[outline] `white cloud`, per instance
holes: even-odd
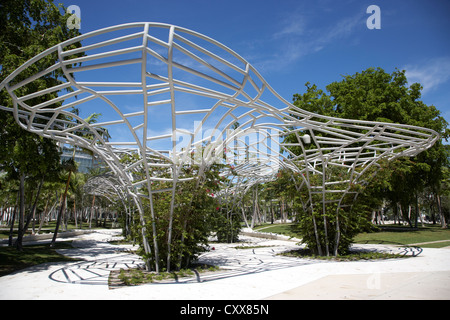
[[[287,20],[286,20],[282,23],[283,25],[280,31],[278,31],[274,32],[272,36],[274,39],[278,39],[282,37],[289,36],[298,36],[303,34],[305,30],[305,25],[306,25],[304,17],[300,15],[296,15],[296,16],[291,19]]]
[[[259,59],[256,64],[265,71],[270,70],[278,70],[287,67],[307,55],[315,53],[322,50],[331,44],[353,35],[356,30],[360,26],[365,28],[365,16],[360,13],[350,17],[343,18],[337,21],[332,21],[324,27],[318,26],[315,19],[301,13],[292,13],[281,22],[279,29],[274,31],[271,37],[272,46],[276,48],[281,48],[271,54],[267,54]],[[268,46],[271,44],[266,42],[264,46]]]
[[[438,58],[431,59],[424,64],[408,65],[402,69],[406,70],[406,75],[409,84],[412,84],[418,82],[424,87],[422,93],[425,94],[431,91],[446,82],[450,79],[450,57],[440,57]]]
[[[317,40],[316,38],[313,42],[316,46],[319,45],[322,47],[333,42],[349,36],[354,32],[355,28],[363,24],[363,20],[360,14],[356,16],[342,19],[335,24],[330,27],[326,30],[319,30]]]

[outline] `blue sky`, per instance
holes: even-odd
[[[425,103],[435,105],[446,119],[450,122],[450,13],[450,0],[408,0],[347,0],[337,1],[325,0],[313,1],[291,0],[229,0],[225,1],[211,0],[167,0],[163,1],[149,0],[106,1],[66,0],[64,6],[77,5],[81,8],[81,34],[101,28],[129,22],[160,22],[178,25],[204,34],[219,41],[235,51],[252,64],[281,96],[291,102],[293,94],[305,92],[305,82],[311,82],[323,90],[328,83],[341,80],[343,75],[351,75],[371,67],[380,67],[390,73],[397,68],[406,70],[409,83],[420,82],[424,87],[422,99]],[[367,29],[366,20],[372,15],[365,12],[370,5],[378,5],[381,11],[381,29]]]

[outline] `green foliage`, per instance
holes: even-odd
[[[57,44],[80,34],[77,29],[68,29],[66,25],[67,18],[71,15],[65,13],[65,9],[61,4],[57,5],[51,0],[3,0],[0,12],[0,57],[2,68],[0,71],[0,77],[2,80],[13,71],[28,60],[45,50]],[[24,80],[21,77],[26,77],[35,72],[54,64],[57,59],[56,53],[40,61],[37,65],[31,66],[30,70],[21,74],[18,81]],[[62,71],[58,70],[48,75],[35,82],[35,89],[45,89],[51,84],[58,84],[58,77],[63,76]],[[72,45],[79,48],[79,43]],[[45,95],[44,100],[50,97]],[[52,96],[57,93],[51,93]]]
[[[53,141],[43,138],[33,133],[29,133],[17,126],[12,118],[8,117],[1,117],[0,120],[0,151],[0,170],[5,171],[10,179],[18,179],[21,174],[38,179],[45,176],[54,178],[60,170],[59,161],[60,153],[58,148]],[[1,115],[4,116],[6,112],[2,112]]]
[[[419,83],[415,83],[408,87],[405,72],[397,70],[390,74],[381,69],[370,68],[352,76],[345,76],[341,82],[335,82],[327,86],[330,96],[321,100],[332,99],[334,107],[330,113],[330,108],[322,107],[323,114],[343,118],[398,123],[417,126],[432,129],[439,133],[442,139],[447,139],[450,134],[450,130],[447,128],[448,124],[434,105],[427,106],[420,100],[422,87]],[[413,194],[419,192],[423,186],[430,186],[439,182],[442,176],[441,168],[447,165],[447,155],[442,142],[438,140],[433,147],[420,153],[415,158],[407,159],[405,164],[399,164],[404,158],[393,164],[393,167],[404,166],[403,170],[398,171],[401,176],[409,175],[408,185],[411,186],[409,193]],[[393,179],[399,179],[394,171]]]
[[[62,5],[55,5],[53,1],[35,0],[5,0],[1,2],[0,19],[0,81],[2,81],[21,65],[43,51],[57,44],[80,34],[76,29],[69,30],[66,26],[66,21],[69,16]],[[28,214],[26,226],[24,225],[25,211],[25,185],[35,186],[34,181],[41,181],[37,190],[35,203],[36,205],[44,179],[48,181],[54,181],[60,170],[58,148],[53,141],[47,140],[18,126],[12,115],[7,112],[0,112],[0,170],[6,170],[9,179],[20,179],[19,190],[20,188],[19,232],[17,248],[21,249],[21,236],[26,229],[34,209]],[[19,97],[58,85],[65,76],[62,70],[59,68],[15,90],[14,94]],[[42,71],[55,64],[59,60],[56,52],[44,57],[16,75],[12,84],[18,83]],[[54,91],[28,100],[34,105],[56,98],[60,92]],[[9,107],[13,107],[13,102],[6,90],[0,90],[0,105]],[[80,47],[81,43],[73,43],[69,49]],[[58,106],[63,103],[59,101]]]
[[[195,267],[195,269],[182,269],[177,271],[165,272],[161,272],[158,274],[154,272],[150,272],[140,269],[120,269],[118,276],[117,276],[123,285],[130,286],[139,285],[141,284],[158,282],[187,277],[191,277],[195,276],[195,272],[199,273],[212,272],[217,271],[219,268],[215,266],[200,265]]]
[[[307,249],[300,249],[296,250],[293,250],[286,252],[280,254],[280,255],[292,257],[309,258],[322,260],[345,261],[375,260],[388,259],[394,259],[407,258],[411,256],[408,256],[399,254],[378,252],[349,252],[345,254],[330,257],[326,257],[315,254],[311,250]]]
[[[226,179],[219,175],[221,166],[214,164],[201,175],[198,166],[186,166],[181,168],[180,177],[192,177],[192,180],[177,183],[174,195],[172,192],[172,182],[152,181],[152,190],[159,190],[168,189],[169,191],[152,194],[152,203],[154,211],[155,220],[152,220],[150,199],[143,199],[143,205],[145,212],[145,227],[149,236],[148,241],[152,252],[148,257],[143,249],[142,228],[141,224],[134,224],[133,236],[141,246],[140,254],[154,263],[155,245],[152,237],[156,237],[159,254],[159,264],[160,270],[165,270],[168,266],[168,256],[171,263],[170,268],[180,269],[188,266],[193,263],[198,255],[206,250],[208,238],[212,232],[217,232],[222,237],[229,238],[229,230],[221,223],[230,223],[220,215],[220,203],[216,193],[220,190],[222,182]],[[125,156],[122,161],[132,161],[138,155]],[[169,177],[170,173],[163,171],[159,171],[160,177]],[[143,186],[141,193],[148,194],[147,188]],[[170,211],[172,206],[172,195],[174,200],[172,215]],[[156,234],[152,233],[154,222]],[[235,221],[233,225],[235,231]]]
[[[211,229],[216,232],[218,242],[228,243],[232,243],[237,242],[241,226],[240,220],[237,215],[227,213],[226,209],[222,209],[218,206],[215,213],[211,215]]]
[[[355,197],[356,193],[361,192],[362,186],[358,185],[352,185],[346,196],[342,197],[342,193],[327,193],[324,206],[322,195],[316,194],[312,195],[312,201],[317,205],[304,209],[303,204],[306,200],[306,192],[300,192],[296,198],[295,204],[297,215],[297,223],[295,227],[296,231],[301,235],[303,243],[315,254],[323,255],[332,254],[346,254],[353,240],[353,237],[369,226],[369,219],[371,211],[371,203]],[[342,169],[333,168],[329,173],[331,175],[340,175],[344,176],[348,173]],[[312,182],[319,177],[311,176]],[[338,209],[338,203],[340,203],[340,207]]]
[[[312,202],[326,205],[316,205],[309,210],[302,205],[308,202],[308,195],[305,188],[298,193],[296,204],[298,213],[298,228],[303,236],[303,241],[312,251],[325,253],[327,248],[339,247],[335,255],[346,251],[359,231],[367,229],[370,213],[380,207],[385,199],[394,205],[398,203],[407,206],[415,202],[419,193],[428,188],[439,193],[445,171],[442,169],[448,166],[448,154],[442,142],[438,141],[434,146],[412,158],[404,158],[388,163],[382,159],[378,163],[380,169],[370,168],[361,180],[365,184],[350,186],[347,197],[340,199],[338,194],[327,194],[325,200],[318,195],[312,195]],[[310,112],[332,117],[406,124],[434,129],[442,138],[447,139],[450,133],[445,120],[435,106],[427,106],[420,100],[422,87],[416,83],[409,86],[404,71],[396,70],[390,75],[380,68],[370,68],[354,75],[346,75],[341,82],[334,82],[327,86],[328,93],[307,82],[305,94],[295,94],[293,100],[294,105]],[[326,181],[343,181],[349,178],[343,170],[326,168]],[[323,177],[311,174],[308,179],[312,186],[321,186],[321,181],[314,181]],[[284,142],[295,142],[297,138],[293,135],[287,135]],[[291,147],[293,153],[299,154],[299,147]],[[341,209],[337,211],[337,201],[341,201]],[[313,141],[308,148],[317,148]],[[297,185],[301,185],[301,180],[297,178]],[[354,193],[360,194],[355,201]]]

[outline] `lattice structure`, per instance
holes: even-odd
[[[92,177],[87,180],[83,187],[83,189],[86,194],[93,195],[103,196],[111,202],[115,202],[120,201],[126,209],[127,193],[123,186],[114,175],[108,174],[103,174],[101,175]]]
[[[0,88],[8,91],[12,99],[12,106],[1,106],[3,110],[11,111],[22,128],[65,144],[70,144],[92,150],[107,163],[122,189],[128,193],[142,210],[140,202],[141,196],[149,199],[153,216],[152,195],[159,192],[175,192],[177,185],[196,177],[183,175],[180,169],[185,164],[194,163],[200,166],[200,174],[213,162],[229,163],[231,170],[222,174],[236,176],[228,190],[248,187],[274,178],[280,166],[304,177],[297,190],[306,190],[308,196],[304,202],[305,211],[334,201],[339,205],[346,196],[352,196],[351,185],[360,182],[360,176],[381,158],[391,159],[401,156],[412,156],[430,147],[439,138],[437,133],[428,129],[403,125],[331,118],[304,111],[294,106],[278,95],[251,64],[226,46],[202,34],[176,26],[157,23],[130,23],[93,31],[61,43],[43,52],[23,65],[1,82]],[[51,74],[59,69],[64,75],[54,87],[38,88],[34,82]],[[79,114],[102,113],[102,123],[89,123],[72,111],[77,108]],[[170,188],[155,190],[151,181],[164,181],[170,183]],[[51,55],[57,57],[57,63],[48,66],[46,58]],[[142,195],[141,186],[146,186],[147,193]],[[121,161],[123,153],[128,155],[127,161]],[[106,131],[113,137],[109,142]],[[283,142],[285,135],[291,137]]]

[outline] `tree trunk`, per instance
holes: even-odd
[[[65,189],[61,203],[60,209],[58,213],[56,225],[54,234],[52,240],[50,244],[50,247],[54,247],[59,229],[63,212],[65,207],[65,202],[68,190],[71,177],[71,171],[69,171],[69,175],[67,181]]]
[[[432,222],[433,226],[434,225],[436,224],[435,209],[435,205],[434,201],[430,201],[429,208],[430,206],[430,218]],[[435,194],[433,194],[430,196],[434,199],[435,198]],[[436,208],[437,206],[437,201],[436,203]]]
[[[63,230],[66,231],[68,230],[68,223],[70,212],[71,211],[67,210],[67,197],[65,197],[64,204],[64,209],[62,218]]]
[[[339,205],[336,214],[336,232],[335,243],[334,254],[335,258],[338,254],[338,251],[339,247],[341,232],[340,233],[339,215],[339,209],[340,211]]]
[[[271,219],[271,224],[275,223],[274,222],[274,217],[275,213],[274,211],[272,198],[270,199],[270,203]]]
[[[99,210],[95,210],[94,208],[95,220],[95,226],[98,227],[99,227],[99,212],[101,208],[101,197],[100,199],[98,209]]]
[[[313,208],[314,207],[310,206],[308,211],[310,211],[312,218],[314,230],[317,247],[317,251],[318,255],[322,256],[323,254],[322,248],[319,237],[318,232],[317,224],[315,219],[314,214]]]
[[[420,204],[418,200],[418,199],[417,197],[416,203],[418,210],[417,208],[418,212],[418,216],[421,222],[421,226],[424,227],[424,223],[421,212],[420,211]]]
[[[253,229],[255,224],[254,217],[255,219],[254,214],[255,216],[254,212],[255,213],[254,206],[254,194],[252,194],[252,198],[253,206],[252,205],[253,210],[252,210],[253,212],[251,212],[251,217],[252,217],[251,219],[250,228]]]
[[[26,223],[24,227],[23,232],[24,233],[27,231],[29,224],[31,220],[34,220],[37,203],[38,200],[40,196],[40,192],[44,181],[44,178],[42,178],[38,187],[37,194],[36,192],[35,200],[30,211],[30,212],[27,217]],[[34,222],[33,224],[33,235],[34,233]]]
[[[77,216],[76,208],[75,199],[74,200],[73,208],[74,216],[75,224],[75,228],[78,229],[78,225]]]
[[[91,231],[92,225],[93,212],[94,208],[95,200],[95,195],[94,193],[93,198],[91,206],[89,221],[89,228]]]
[[[326,212],[326,195],[325,191],[326,185],[326,173],[327,163],[325,162],[322,169],[323,170],[322,181],[322,210],[324,227],[325,243],[325,252],[326,256],[329,256],[329,246],[327,225]]]
[[[9,236],[8,246],[10,246],[10,248],[13,244],[13,234],[14,226],[16,215],[18,205],[17,203],[19,200],[19,196],[17,199],[16,205],[14,207],[11,220]]]
[[[40,216],[39,225],[38,229],[37,234],[39,234],[44,222],[46,213],[47,213],[48,206],[50,198],[50,193],[47,198],[46,204],[44,210],[41,214]]]
[[[246,216],[244,203],[242,199],[241,204],[241,208],[242,216],[247,228],[251,228],[250,227],[247,220]]]
[[[22,244],[23,236],[24,220],[25,202],[24,204],[25,198],[24,192],[25,186],[25,174],[21,174],[20,176],[19,183],[19,212],[18,223],[19,221],[18,230],[18,236],[15,243],[17,250],[22,251],[23,249]]]
[[[50,221],[51,217],[51,215],[58,202],[57,201],[57,195],[56,198],[55,202],[51,208],[51,209],[47,211],[47,205],[46,207],[43,214],[43,218],[39,225],[38,234],[39,234],[43,225],[46,219],[47,221],[46,225],[48,225],[48,221]],[[48,200],[50,200],[50,196],[49,194]]]
[[[168,272],[172,271],[171,270],[171,250],[173,226],[174,206],[175,202],[176,182],[178,172],[175,167],[172,168],[174,175],[174,179],[175,179],[172,183],[172,196],[170,204],[169,213],[169,224],[168,229],[167,248],[167,256],[166,267]]]
[[[404,218],[404,220],[405,218],[408,223],[411,229],[412,228],[413,228],[412,222],[410,217],[411,213],[411,207],[409,204],[408,209],[408,214]],[[401,212],[403,212],[401,203],[400,206]]]
[[[439,195],[436,196],[438,207],[441,223],[442,228],[445,229],[447,228],[447,225],[444,214],[443,215],[441,204],[441,200]]]
[[[253,229],[255,225],[256,222],[257,224],[257,193],[254,188],[253,191],[253,211],[251,225],[251,229]]]
[[[106,223],[107,217],[109,214],[109,213],[107,210],[106,212],[102,212],[103,218],[103,227],[106,228]]]
[[[415,203],[416,201],[415,206],[415,228],[419,227],[418,226],[418,219],[419,211],[418,200],[418,196],[416,193],[415,198]]]

